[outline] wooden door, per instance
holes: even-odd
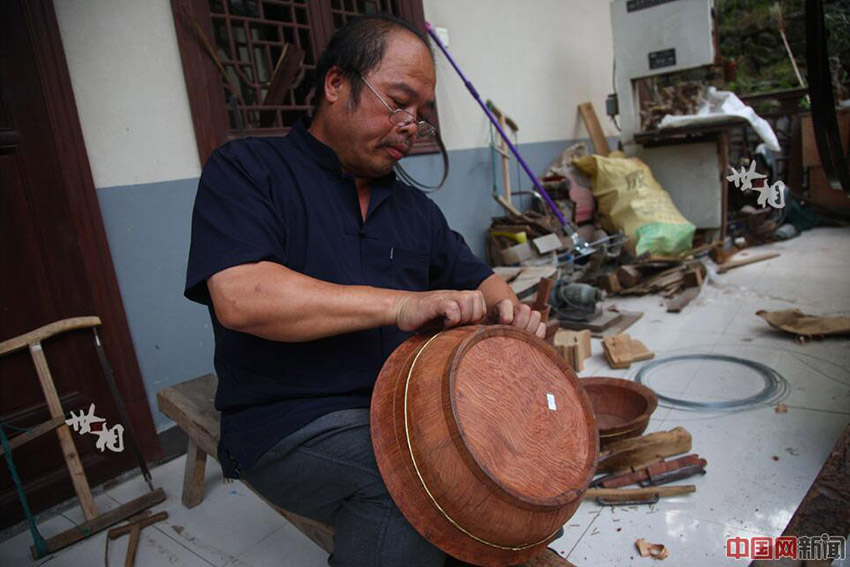
[[[104,322],[100,333],[144,454],[150,460],[159,456],[160,451],[119,294],[83,142],[52,0],[2,0],[0,59],[0,257],[0,340],[5,340],[59,319],[96,314]],[[66,414],[96,406],[95,415],[104,418],[109,426],[121,423],[96,354],[92,330],[80,330],[52,338],[42,343]],[[50,418],[29,353],[26,349],[0,358],[0,419],[9,438]],[[50,433],[12,452],[32,510],[38,511],[75,496],[56,435]],[[73,433],[73,438],[92,487],[135,465],[125,431],[125,451],[96,450],[97,436]],[[22,519],[23,515],[6,463],[0,466],[0,504],[3,528]]]

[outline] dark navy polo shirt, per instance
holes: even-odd
[[[275,262],[314,278],[342,285],[363,285],[404,290],[473,289],[494,272],[474,255],[459,234],[451,230],[438,207],[422,193],[389,175],[374,182],[366,221],[362,219],[353,177],[342,172],[336,153],[313,137],[300,121],[286,138],[250,138],[231,141],[214,152],[203,169],[194,207],[185,297],[208,306],[215,335],[215,365],[219,383],[214,406],[222,412],[219,458],[226,476],[237,476],[282,438],[323,415],[337,410],[369,407],[373,385],[387,356],[410,335],[390,326],[297,343],[276,342],[225,328],[216,320],[205,279],[228,267],[265,260]]]

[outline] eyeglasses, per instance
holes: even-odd
[[[436,128],[425,120],[418,120],[409,112],[400,108],[393,109],[366,79],[360,74],[360,78],[377,98],[379,99],[390,112],[389,120],[394,126],[404,127],[414,122],[417,126],[416,135],[417,139],[424,139],[432,137],[436,134]]]

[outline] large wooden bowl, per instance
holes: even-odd
[[[645,431],[652,413],[657,409],[658,399],[654,392],[647,387],[632,381],[616,378],[590,377],[579,380],[589,397],[594,410],[599,431],[600,444],[604,446],[612,442],[641,435]]]
[[[410,523],[427,539],[452,556],[472,564],[486,566],[516,565],[540,553],[576,510],[597,466],[598,440],[592,407],[573,371],[550,345],[535,337],[507,326],[470,326],[448,330],[429,337],[415,336],[398,347],[385,363],[375,385],[371,409],[371,431],[378,467],[393,499]]]

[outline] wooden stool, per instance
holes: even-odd
[[[196,507],[204,498],[205,465],[207,454],[217,459],[217,450],[220,434],[220,412],[213,407],[218,378],[212,373],[160,390],[157,394],[158,409],[174,421],[188,436],[188,444],[181,503],[188,508]],[[329,554],[333,552],[333,528],[329,526],[282,509],[264,498],[243,480],[245,485],[310,539]],[[571,567],[571,563],[553,553],[547,552],[527,563],[524,567]]]

